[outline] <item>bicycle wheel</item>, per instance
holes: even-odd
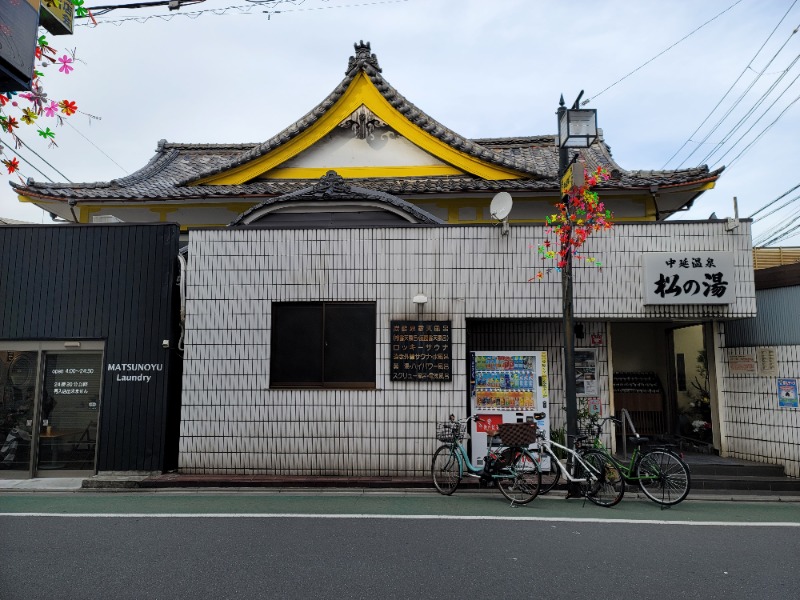
[[[535,454],[535,457],[539,459],[539,463],[541,471],[541,483],[540,494],[545,494],[552,490],[556,486],[560,479],[560,469],[554,464],[556,459],[544,453]],[[542,463],[542,459],[549,457],[550,466],[548,470],[544,470]]]
[[[461,470],[460,461],[455,451],[450,446],[444,445],[437,449],[432,459],[431,472],[434,484],[438,492],[444,495],[450,495],[454,493],[461,480]]]
[[[514,504],[526,504],[530,502],[538,495],[541,484],[541,474],[536,459],[526,450],[514,449],[512,462],[507,466],[503,467],[495,479],[502,494]]]
[[[538,494],[545,494],[550,491],[556,486],[560,479],[560,472],[557,466],[553,464],[556,459],[550,457],[550,468],[547,470],[543,470],[542,461],[549,456],[537,449],[528,450],[538,464],[541,475],[541,483]],[[504,464],[511,464],[511,448],[505,448],[501,454],[501,462]]]
[[[690,485],[690,472],[686,463],[673,453],[667,450],[661,450],[655,449],[643,454],[637,466],[637,475],[642,492],[651,500],[663,506],[672,506],[684,500],[689,493]]]
[[[604,453],[594,450],[589,450],[582,455],[582,459],[593,471],[589,474],[583,464],[578,462],[576,470],[580,479],[588,479],[580,484],[582,494],[592,502],[600,506],[611,507],[619,503],[624,495],[625,489],[624,479],[619,469]]]

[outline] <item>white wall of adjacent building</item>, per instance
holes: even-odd
[[[800,346],[777,345],[727,348],[721,352],[722,360],[718,363],[725,400],[720,416],[724,429],[722,455],[760,462],[783,465],[787,475],[800,478],[800,408],[780,407],[778,379],[790,379],[800,382]],[[759,352],[767,349],[775,358],[775,371],[764,373],[764,365],[758,365]],[[739,367],[742,356],[750,356],[756,361],[755,372],[746,372]]]

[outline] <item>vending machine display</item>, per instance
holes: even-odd
[[[481,466],[490,446],[498,442],[486,434],[496,430],[501,423],[535,423],[549,433],[547,362],[546,352],[509,351],[505,352],[471,352],[470,382],[471,386],[471,412],[481,417],[479,422],[472,422],[471,457],[473,464]]]

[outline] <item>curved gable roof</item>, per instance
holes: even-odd
[[[445,224],[442,220],[431,214],[402,199],[383,192],[353,186],[334,171],[330,171],[314,185],[281,196],[270,198],[246,211],[229,224],[229,226],[239,226],[253,223],[269,208],[278,205],[302,204],[306,206],[315,204],[323,207],[329,204],[336,212],[336,207],[346,203],[351,205],[374,206],[383,206],[391,212],[403,215],[409,222],[441,225]]]
[[[380,96],[402,120],[456,152],[509,172],[503,179],[513,179],[523,177],[539,178],[543,176],[529,160],[496,151],[464,137],[446,127],[422,111],[403,96],[384,79],[375,55],[370,53],[370,44],[362,42],[355,44],[355,56],[350,56],[345,78],[328,96],[306,115],[270,139],[247,150],[232,159],[226,164],[216,165],[177,182],[178,185],[191,185],[201,183],[213,183],[217,177],[229,171],[239,169],[280,149],[307,132],[329,113],[357,83],[362,72]],[[375,107],[369,106],[375,113],[379,112]]]

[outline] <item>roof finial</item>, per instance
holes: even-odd
[[[367,65],[371,66],[379,72],[382,71],[378,64],[376,55],[371,53],[370,43],[361,41],[358,43],[354,44],[355,52],[355,56],[350,56],[348,63],[347,74],[351,74],[355,68],[362,69]]]

